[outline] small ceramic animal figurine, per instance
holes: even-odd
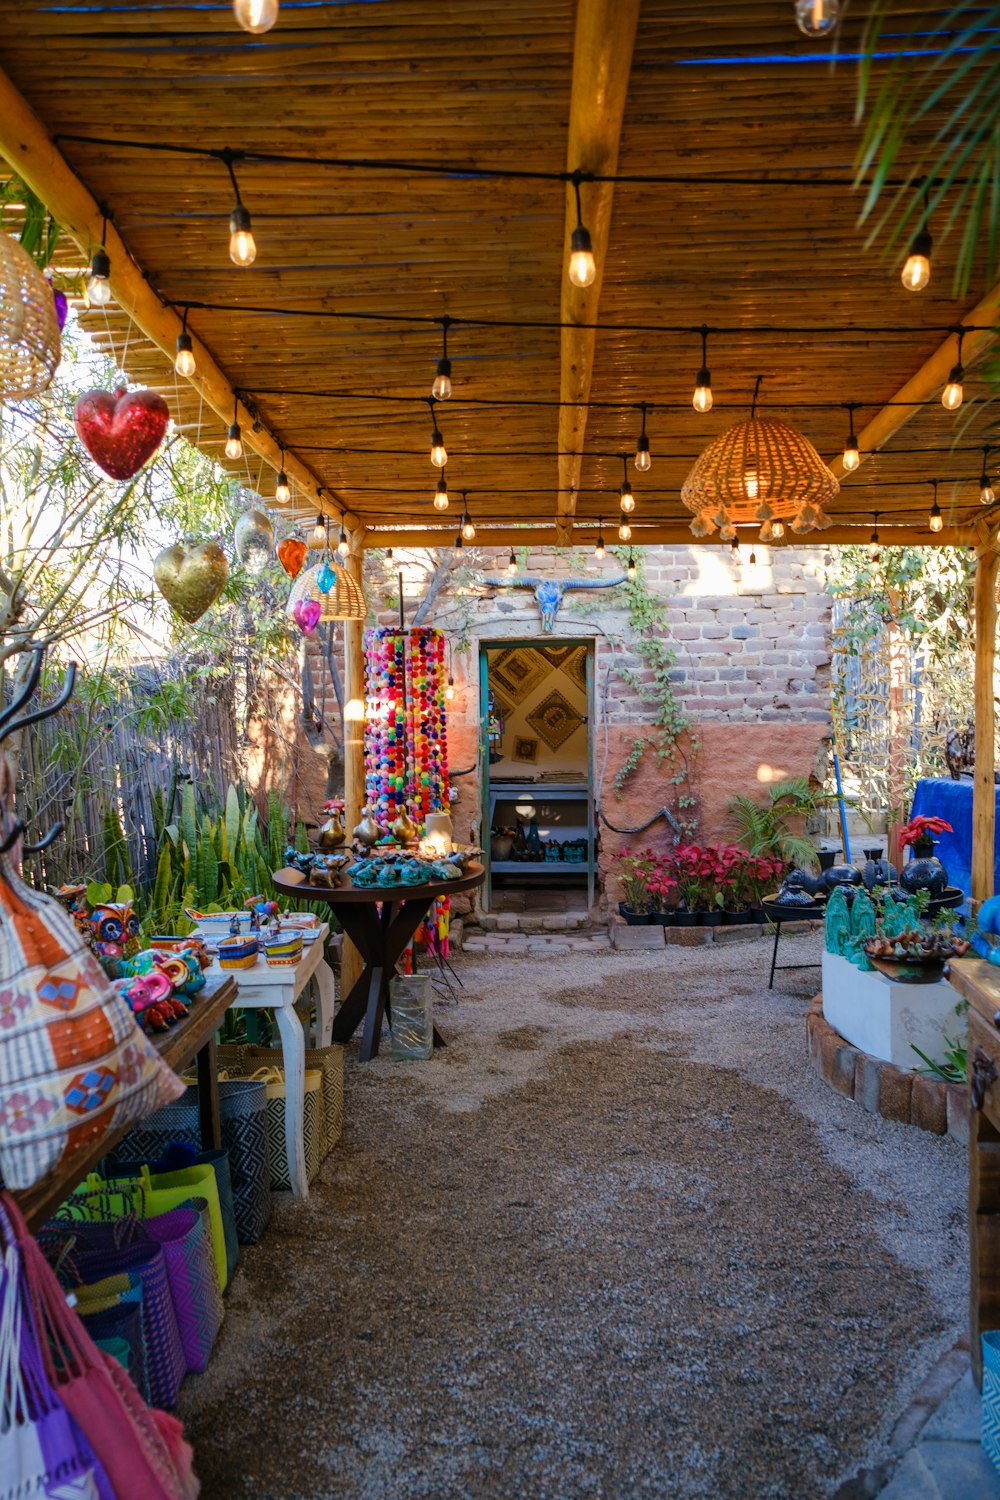
[[[130,957],[140,949],[139,920],[130,901],[118,903],[98,903],[93,909],[89,919],[94,941],[94,950],[110,974],[121,959]]]
[[[356,841],[366,847],[371,848],[383,837],[384,831],[375,818],[374,810],[369,802],[364,809],[362,819],[353,831],[353,836]]]
[[[65,884],[57,888],[50,887],[49,889],[54,898],[60,902],[72,918],[78,930],[90,942],[93,936],[90,920],[90,909],[86,899],[86,884]]]
[[[330,850],[340,847],[346,840],[346,830],[343,818],[344,802],[338,798],[324,803],[324,810],[330,814],[319,829],[317,837],[318,846],[322,850]]]
[[[405,846],[415,841],[418,831],[416,826],[407,814],[405,808],[401,808],[390,826],[390,831],[395,839],[400,845]]]

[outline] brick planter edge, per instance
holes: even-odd
[[[968,1141],[968,1090],[965,1084],[948,1084],[941,1080],[900,1068],[890,1062],[871,1056],[848,1043],[829,1023],[823,1013],[822,996],[819,992],[810,1003],[806,1017],[809,1058],[815,1070],[836,1091],[853,1100],[867,1110],[888,1119],[912,1125],[938,1135],[946,1134],[963,1143]]]

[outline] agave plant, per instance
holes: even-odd
[[[1000,51],[996,40],[1000,23],[1000,6],[962,0],[930,25],[927,13],[884,0],[874,0],[865,29],[858,79],[857,118],[866,122],[856,161],[856,187],[868,185],[860,221],[872,220],[869,244],[880,240],[887,255],[932,223],[938,245],[957,229],[961,237],[954,272],[953,291],[956,298],[967,294],[979,256],[985,256],[987,279],[994,281],[1000,261]],[[875,65],[890,21],[898,54],[886,69],[877,88],[872,87]],[[911,39],[898,36],[909,25],[914,29]]]
[[[806,777],[794,777],[769,785],[763,804],[743,795],[734,796],[728,806],[732,828],[742,846],[752,854],[780,859],[786,867],[818,868],[816,850],[810,841],[791,827],[796,820],[813,815],[822,807],[835,800],[831,794],[813,788]]]

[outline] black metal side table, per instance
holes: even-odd
[[[807,906],[790,906],[779,903],[772,897],[762,900],[762,908],[775,928],[775,933],[770,969],[768,989],[773,990],[775,972],[821,967],[818,961],[805,964],[789,964],[777,965],[778,943],[783,922],[821,919],[825,913],[825,902],[820,901],[814,902]]]

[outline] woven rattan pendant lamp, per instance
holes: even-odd
[[[830,523],[822,508],[839,494],[839,483],[807,438],[783,422],[756,416],[756,404],[762,377],[757,378],[750,418],[731,427],[712,442],[697,459],[681,490],[682,502],[696,515],[690,529],[697,536],[707,536],[718,528],[723,540],[732,540],[735,525],[790,520],[793,531],[800,532],[823,528]]]
[[[15,401],[39,394],[49,386],[61,355],[61,344],[52,288],[29,255],[18,242],[5,233],[0,233],[0,400]]]
[[[325,594],[319,587],[319,579],[324,562],[302,571],[293,582],[286,607],[290,617],[297,603],[312,599],[320,604],[320,621],[365,620],[367,612],[363,592],[348,570],[344,567],[336,553],[331,553],[328,561],[335,578],[330,588]]]

